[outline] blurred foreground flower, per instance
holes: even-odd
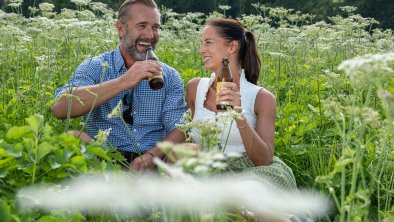
[[[211,212],[215,210],[244,207],[257,214],[272,217],[290,214],[298,216],[311,215],[319,216],[324,215],[329,211],[329,202],[322,196],[312,192],[300,192],[290,193],[278,190],[260,181],[248,180],[246,181],[236,177],[219,177],[201,180],[197,180],[189,175],[184,174],[180,171],[171,172],[177,168],[168,165],[156,159],[157,164],[165,166],[167,171],[172,173],[172,177],[177,179],[168,179],[152,176],[137,178],[119,174],[93,175],[82,177],[65,185],[49,186],[34,186],[23,189],[17,195],[18,203],[24,208],[38,208],[47,210],[70,209],[78,209],[85,212],[106,209],[111,212],[127,216],[136,215],[148,207],[155,209],[159,206],[163,209],[171,209],[180,212]]]
[[[371,54],[357,57],[343,61],[338,67],[339,70],[343,70],[351,79],[357,86],[360,83],[367,83],[383,81],[385,77],[392,77],[393,71],[391,67],[392,62],[394,62],[394,54],[392,51],[391,53],[381,54]]]

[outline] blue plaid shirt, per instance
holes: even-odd
[[[175,124],[179,123],[181,118],[186,110],[186,105],[184,99],[184,89],[183,82],[179,74],[176,70],[165,64],[161,63],[164,81],[164,87],[158,90],[153,90],[149,88],[148,80],[144,80],[134,87],[133,93],[132,106],[134,123],[125,125],[120,118],[108,118],[108,114],[115,108],[118,103],[130,90],[124,91],[104,104],[94,109],[87,120],[88,114],[84,115],[84,119],[86,124],[86,133],[93,138],[97,134],[99,130],[106,130],[111,129],[108,139],[109,145],[117,147],[119,150],[133,152],[143,152],[148,150],[154,146],[159,141],[163,140],[166,135],[176,128]],[[57,90],[54,97],[57,98],[69,88],[73,87],[94,85],[117,78],[122,75],[127,71],[119,47],[115,50],[106,52],[98,56],[86,59],[77,69],[74,75],[71,76],[67,84]],[[129,106],[122,105],[122,113]],[[106,69],[103,67],[106,62],[108,66]]]

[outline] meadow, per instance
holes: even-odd
[[[394,80],[393,76],[394,52],[394,38],[392,30],[382,30],[375,28],[378,21],[359,16],[355,7],[342,7],[343,14],[329,18],[329,22],[315,21],[314,16],[283,8],[271,8],[255,3],[256,14],[246,15],[239,18],[256,36],[262,63],[262,71],[258,84],[272,91],[277,99],[277,111],[275,153],[292,168],[299,188],[313,189],[329,196],[333,203],[333,211],[317,220],[330,221],[394,221],[393,195],[394,177]],[[120,168],[110,160],[122,158],[113,148],[103,146],[98,137],[94,143],[84,144],[79,139],[64,133],[69,129],[83,129],[84,123],[81,118],[62,121],[56,119],[50,111],[55,90],[66,82],[78,65],[87,58],[115,48],[119,43],[115,27],[116,13],[101,3],[74,1],[79,10],[63,9],[61,13],[53,13],[53,5],[46,3],[30,8],[31,15],[28,19],[20,15],[20,0],[10,4],[15,13],[6,13],[0,10],[0,172],[0,217],[7,221],[57,221],[61,218],[66,221],[105,220],[126,220],[115,215],[94,213],[87,215],[74,210],[49,212],[33,209],[25,211],[19,208],[15,200],[17,191],[26,186],[43,183],[53,184],[91,172],[104,172]],[[159,59],[178,70],[186,84],[190,79],[209,75],[203,68],[199,53],[201,29],[207,19],[226,17],[227,6],[220,6],[219,10],[207,15],[196,13],[178,14],[167,8],[161,8],[163,22],[160,41],[155,52]],[[158,210],[144,221],[171,221]],[[176,219],[185,221],[211,221],[191,214]],[[228,217],[219,214],[212,221],[227,221]],[[236,217],[239,222],[243,217]]]

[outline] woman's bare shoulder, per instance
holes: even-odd
[[[194,78],[190,80],[189,80],[187,84],[187,85],[188,90],[190,86],[191,89],[193,89],[197,88],[198,83],[200,82],[201,78]]]
[[[255,112],[258,113],[264,110],[264,111],[268,111],[270,110],[274,112],[275,112],[276,106],[276,99],[273,93],[266,89],[265,88],[261,88],[258,93],[256,97],[255,106]]]

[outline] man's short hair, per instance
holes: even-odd
[[[140,3],[157,9],[158,8],[156,2],[153,0],[127,0],[123,2],[119,9],[118,16],[118,20],[120,20],[124,25],[126,22],[127,18],[129,15],[129,9],[133,4]]]

